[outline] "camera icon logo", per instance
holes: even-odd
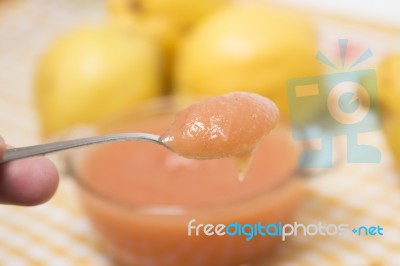
[[[300,163],[300,167],[305,168],[325,168],[332,167],[333,161],[333,138],[337,136],[345,136],[347,140],[347,163],[379,163],[381,160],[381,154],[378,148],[367,144],[359,144],[358,137],[361,133],[373,132],[380,130],[381,124],[375,113],[379,111],[379,102],[370,100],[377,98],[378,91],[375,71],[370,68],[365,70],[349,71],[343,71],[331,74],[319,76],[298,78],[288,80],[287,85],[287,89],[291,122],[293,130],[292,133],[295,140],[306,140],[319,139],[322,146],[318,149],[309,149],[304,151],[301,157]],[[326,114],[323,118],[323,123],[328,125],[332,130],[323,130],[319,125],[310,125],[304,130],[295,130],[301,127],[298,122],[300,120],[301,110],[311,103],[319,102],[322,107],[321,112]],[[339,40],[339,44],[343,62],[345,55],[345,47],[347,44],[347,40]],[[352,66],[356,65],[373,54],[368,49]],[[317,58],[330,65],[334,65],[325,57],[319,53]]]

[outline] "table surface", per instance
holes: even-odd
[[[332,236],[306,236],[291,237],[280,246],[275,257],[269,260],[268,265],[387,265],[400,265],[400,179],[393,169],[391,157],[381,132],[376,132],[367,139],[381,150],[383,160],[378,164],[352,164],[342,163],[337,167],[321,173],[307,180],[306,189],[306,197],[298,213],[298,220],[305,224],[313,223],[334,224],[346,223],[350,226],[379,225],[384,228],[384,236],[361,237],[354,235],[348,237]],[[60,33],[81,23],[94,23],[102,20],[105,15],[103,3],[95,0],[57,0],[49,1],[41,0],[31,1],[0,1],[0,132],[11,145],[20,146],[34,144],[40,141],[36,114],[31,101],[32,77],[36,58],[50,41]],[[80,207],[75,196],[75,189],[73,180],[65,174],[60,165],[61,181],[57,194],[47,203],[34,207],[0,206],[0,265],[99,265],[112,265],[103,252],[102,247]]]

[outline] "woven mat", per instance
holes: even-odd
[[[321,222],[325,224],[347,223],[351,226],[369,225],[379,225],[384,228],[384,235],[371,237],[309,236],[291,237],[280,246],[276,257],[260,265],[351,265],[358,266],[389,265],[400,265],[400,180],[393,170],[391,159],[381,132],[377,132],[367,139],[381,149],[383,160],[378,164],[342,164],[307,180],[306,198],[298,213],[298,220],[305,224]],[[101,20],[105,16],[103,3],[95,0],[58,0],[12,1],[2,0],[0,4],[0,132],[10,144],[17,146],[33,144],[39,142],[37,120],[31,101],[31,80],[36,58],[52,38],[65,30],[81,23],[89,23]],[[25,265],[111,265],[79,204],[75,198],[74,183],[72,179],[62,173],[62,181],[54,198],[47,203],[40,206],[28,208],[9,206],[0,206],[0,265],[20,266]]]

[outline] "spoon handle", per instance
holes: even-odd
[[[62,141],[55,142],[31,146],[16,148],[10,148],[6,150],[5,154],[1,160],[0,158],[0,164],[15,160],[38,155],[43,155],[48,153],[55,152],[88,145],[106,143],[110,142],[125,141],[146,141],[153,142],[158,144],[165,145],[159,140],[159,136],[157,135],[146,133],[118,133],[114,134],[90,137],[78,139]]]

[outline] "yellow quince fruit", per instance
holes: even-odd
[[[104,117],[130,108],[139,102],[162,94],[161,74],[163,63],[161,59],[159,47],[147,38],[140,34],[110,25],[85,27],[73,30],[55,40],[39,59],[35,79],[34,89],[35,101],[41,123],[44,136],[48,136],[54,133],[80,123],[92,123]]]
[[[202,21],[183,41],[177,54],[175,74],[175,86],[176,92],[182,94],[220,94],[232,91],[250,91],[264,95],[275,101],[281,112],[282,117],[289,117],[288,97],[286,91],[286,82],[291,78],[300,78],[322,74],[322,67],[315,57],[317,50],[317,37],[312,23],[305,17],[285,9],[268,6],[267,4],[241,3],[228,6]],[[314,101],[303,109],[297,111],[304,114],[301,120],[306,120],[316,113],[320,106],[319,101]]]
[[[400,115],[400,75],[399,77],[400,69],[400,54],[393,54],[384,58],[378,65],[376,71],[378,83],[379,94],[379,101],[382,107],[385,112],[394,113]]]
[[[224,4],[230,2],[230,0],[204,0],[200,1],[184,0],[107,0],[107,6],[111,15],[118,16],[132,15],[144,17],[162,18],[177,26],[180,30],[184,30],[191,26],[203,17],[212,11],[220,7]]]
[[[154,39],[156,42],[160,43],[164,50],[164,54],[166,58],[166,63],[169,67],[174,60],[175,52],[182,36],[186,34],[193,25],[213,11],[219,8],[231,0],[204,0],[200,1],[184,0],[107,0],[107,8],[110,14],[111,21],[119,23],[126,26],[130,26]]]
[[[378,65],[376,71],[378,87],[378,99],[370,99],[374,101],[378,100],[380,105],[380,115],[382,120],[383,130],[389,147],[393,155],[395,164],[398,170],[400,170],[400,93],[400,54],[393,54],[384,58]]]

